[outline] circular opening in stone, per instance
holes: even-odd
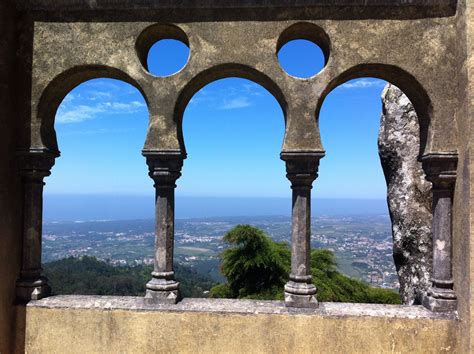
[[[281,66],[285,71],[288,74],[295,77],[304,78],[309,78],[319,73],[325,67],[325,61],[323,52],[319,46],[308,40],[301,40],[294,40],[287,43],[282,47],[278,53],[278,58]]]
[[[188,61],[190,54],[190,50],[188,37],[182,29],[172,24],[155,24],[146,28],[139,36],[136,43],[136,52],[141,63],[146,70],[153,75],[161,77],[169,76],[175,74],[184,68]]]
[[[147,60],[148,71],[155,76],[170,76],[180,71],[186,64],[188,60],[190,51],[187,45],[179,40],[173,39],[162,39],[155,43],[149,50]]]
[[[328,61],[330,49],[330,41],[328,35],[319,27],[310,23],[297,23],[284,30],[278,39],[276,51],[280,65],[288,75],[299,78],[309,78],[315,76],[324,68]]]

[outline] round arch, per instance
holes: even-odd
[[[430,138],[430,124],[432,113],[432,103],[426,91],[416,79],[416,78],[404,70],[396,66],[383,64],[362,64],[353,67],[339,75],[328,84],[321,95],[316,107],[316,118],[318,122],[321,108],[328,94],[341,85],[350,80],[367,77],[371,77],[381,79],[391,83],[401,89],[411,102],[417,114],[420,128],[420,155],[422,155]]]
[[[39,144],[44,148],[50,152],[59,155],[58,145],[54,126],[56,113],[62,101],[69,92],[79,85],[89,80],[101,78],[107,78],[119,80],[127,83],[133,86],[140,92],[149,107],[149,101],[146,95],[138,83],[127,74],[120,70],[112,67],[97,65],[87,65],[72,68],[63,72],[54,78],[47,86],[41,94],[36,111],[36,122],[32,122],[32,142]]]
[[[279,86],[270,78],[261,72],[248,66],[240,64],[222,64],[203,71],[195,76],[183,89],[177,99],[174,112],[174,119],[177,125],[178,133],[178,140],[180,145],[181,153],[186,157],[186,153],[182,125],[183,117],[186,107],[193,96],[201,89],[212,82],[222,79],[235,77],[249,80],[258,84],[265,88],[277,101],[282,109],[285,120],[286,122],[286,117],[287,105],[285,97]]]

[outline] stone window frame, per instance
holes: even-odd
[[[174,227],[174,190],[186,153],[182,131],[182,114],[193,94],[209,83],[224,77],[239,77],[251,80],[265,87],[281,104],[285,117],[285,135],[281,158],[285,161],[293,192],[292,233],[292,269],[289,282],[285,287],[285,300],[288,307],[314,307],[318,306],[309,271],[310,191],[318,171],[319,161],[325,154],[319,135],[318,121],[320,109],[325,98],[334,88],[352,79],[369,76],[385,80],[399,87],[411,100],[420,120],[421,138],[420,154],[427,177],[433,184],[433,238],[433,285],[424,298],[424,305],[434,311],[454,311],[457,304],[453,286],[451,257],[452,207],[457,165],[456,131],[446,128],[450,111],[437,102],[440,97],[440,87],[428,79],[427,70],[413,66],[420,58],[403,53],[406,57],[394,59],[373,46],[374,53],[365,53],[363,49],[353,48],[353,57],[348,50],[348,41],[351,37],[346,26],[326,20],[302,20],[239,23],[234,21],[212,22],[177,22],[94,23],[39,21],[35,24],[35,34],[32,45],[31,96],[28,100],[31,116],[24,139],[18,151],[24,187],[23,253],[22,270],[17,283],[17,297],[23,301],[45,297],[49,292],[47,281],[41,274],[41,239],[43,178],[49,175],[55,159],[59,154],[54,128],[54,115],[61,101],[72,88],[92,78],[106,77],[125,81],[138,89],[146,100],[150,114],[150,123],[143,152],[156,188],[157,245],[153,278],[147,285],[147,301],[151,303],[177,302],[179,295],[172,268]],[[307,79],[297,79],[285,74],[278,64],[276,53],[287,40],[300,38],[312,40],[324,50],[327,65],[319,74]],[[191,61],[177,74],[164,78],[157,78],[147,73],[144,53],[157,39],[172,38],[188,41],[191,51]],[[427,62],[428,69],[440,69],[441,77],[449,78],[453,71],[451,60],[446,67],[440,65],[442,58]],[[433,38],[448,49],[451,32],[441,38]],[[259,48],[244,39],[248,34],[256,35]],[[77,58],[78,47],[86,50],[84,58]],[[64,46],[73,36],[76,46]],[[62,55],[59,65],[55,60],[59,48]],[[90,41],[102,34],[105,40]],[[370,48],[371,40],[381,44],[379,39],[367,39]],[[223,31],[232,24],[234,32]],[[365,23],[356,28],[363,32]],[[415,25],[424,28],[422,23],[414,21]],[[402,66],[401,59],[406,59],[408,63]]]

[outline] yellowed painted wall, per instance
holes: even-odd
[[[293,314],[254,314],[186,312],[140,311],[28,307],[27,312],[26,348],[28,353],[146,353],[157,352],[164,353],[173,352],[196,353],[340,353],[382,353],[386,352],[405,353],[425,353],[456,352],[456,320],[418,318],[393,318],[354,316],[336,316]]]

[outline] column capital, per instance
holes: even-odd
[[[455,153],[432,153],[424,155],[421,159],[423,168],[426,175],[426,179],[432,183],[434,190],[446,189],[451,190],[454,188],[457,174],[457,169],[458,155]]]
[[[145,156],[147,164],[149,168],[149,175],[155,182],[158,187],[162,187],[169,186],[174,188],[176,180],[181,176],[181,171],[185,157],[180,151],[157,151],[143,150],[142,153]]]
[[[38,150],[32,149],[30,150],[21,150],[17,151],[18,163],[19,172],[25,180],[41,180],[45,177],[51,175],[51,168],[54,166],[56,157],[58,157],[60,153],[54,153],[47,150]]]
[[[283,152],[280,154],[280,158],[285,161],[286,165],[287,177],[292,184],[292,188],[299,187],[310,187],[313,182],[318,176],[319,160],[325,156],[324,150],[320,152]]]

